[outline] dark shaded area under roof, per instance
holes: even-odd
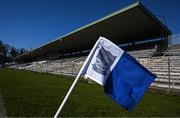
[[[62,54],[76,52],[91,49],[99,37],[100,36],[106,37],[107,38],[115,43],[119,44],[123,44],[124,43],[143,40],[148,39],[157,38],[162,36],[162,30],[165,34],[170,35],[171,31],[165,26],[148,10],[141,4],[142,3],[137,2],[135,3],[130,5],[122,9],[92,23],[76,30],[64,36],[57,38],[56,40],[46,44],[38,48],[34,49],[30,52],[26,53],[15,58],[14,60],[24,60],[28,59],[32,60],[52,53],[57,53]]]

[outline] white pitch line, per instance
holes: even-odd
[[[4,105],[3,99],[1,95],[1,92],[0,94],[0,117],[6,117],[6,111]]]

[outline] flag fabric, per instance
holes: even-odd
[[[103,37],[100,37],[96,43],[93,49],[92,55],[88,60],[86,65],[83,69],[83,74],[87,77],[93,80],[104,87],[104,90],[106,94],[114,100],[114,101],[125,109],[129,111],[131,111],[135,106],[138,102],[147,89],[157,76],[153,74],[145,68],[135,59],[130,55],[120,48],[107,39]]]

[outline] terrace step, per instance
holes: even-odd
[[[163,89],[168,89],[169,88],[169,84],[166,84],[156,83],[155,82],[151,84],[151,86],[156,87],[165,88]],[[170,85],[170,89],[180,89],[180,85]]]

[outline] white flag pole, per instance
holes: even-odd
[[[54,117],[55,118],[57,118],[59,114],[62,110],[67,100],[72,92],[72,91],[74,88],[77,82],[81,76],[84,70],[88,64],[89,64],[90,60],[94,54],[97,47],[99,43],[99,40],[98,40],[94,46],[90,53],[86,59],[77,76],[74,81],[69,90],[61,104]],[[100,39],[102,37],[98,38]]]

